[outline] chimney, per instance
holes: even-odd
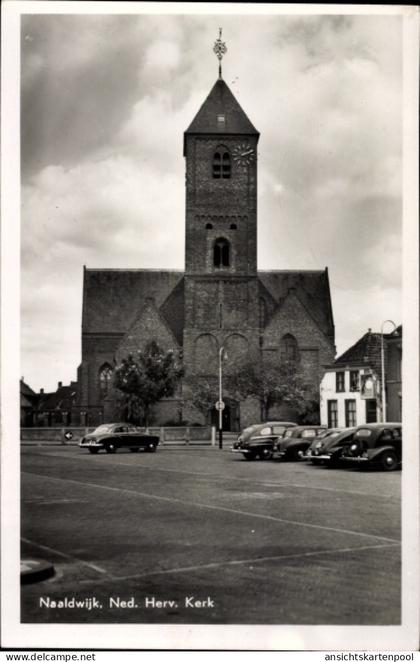
[[[44,388],[41,388],[40,391],[40,395],[43,395],[44,393]]]
[[[62,381],[59,381],[58,384],[58,388],[61,388],[62,386]]]

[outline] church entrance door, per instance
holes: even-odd
[[[239,404],[235,401],[229,398],[224,399],[225,404],[225,408],[222,413],[223,431],[230,432],[235,432],[239,431]],[[218,430],[219,420],[219,413],[215,408],[211,410],[211,425],[214,425]]]

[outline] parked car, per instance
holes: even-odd
[[[401,423],[374,423],[360,426],[356,429],[351,442],[347,447],[343,449],[342,459],[348,462],[359,463],[363,465],[378,465],[384,470],[389,471],[393,470],[400,466],[402,461],[402,427]]]
[[[306,452],[301,458],[305,460],[309,460],[316,465],[320,463],[317,456],[319,455],[318,449],[320,449],[323,441],[324,440],[336,437],[343,431],[343,428],[329,428],[319,435],[314,438]]]
[[[342,453],[344,449],[351,441],[356,428],[353,427],[339,430],[335,430],[328,434],[328,433],[320,439],[313,442],[311,446],[308,450],[305,458],[310,459],[313,464],[325,464],[331,467],[336,467],[340,462]]]
[[[274,421],[256,424],[244,429],[238,437],[237,441],[233,443],[231,450],[237,453],[242,453],[247,460],[254,460],[258,457],[260,459],[270,459],[273,455],[275,445],[278,440],[282,438],[285,433],[288,429],[297,427],[295,422]]]
[[[127,448],[132,452],[138,452],[140,448],[150,452],[155,452],[159,442],[159,436],[145,434],[141,429],[133,425],[125,423],[111,423],[101,425],[92,432],[84,436],[79,443],[79,447],[88,449],[91,454],[97,454],[102,448],[108,453],[114,453],[120,448]]]
[[[283,438],[279,440],[276,446],[276,450],[279,456],[285,459],[300,460],[308,449],[315,437],[323,435],[327,429],[327,426],[313,425],[306,425],[302,426],[297,426],[292,429],[288,429],[285,433]]]

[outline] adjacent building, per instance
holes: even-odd
[[[331,364],[326,366],[320,387],[320,403],[321,423],[326,424],[330,427],[349,427],[382,420],[382,394],[381,333],[373,333],[370,328],[358,341]],[[387,413],[387,421],[402,421],[401,399],[402,326],[398,326],[394,333],[384,335],[383,340]]]

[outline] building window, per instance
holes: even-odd
[[[261,329],[265,327],[266,326],[267,318],[267,306],[265,300],[261,297],[259,300],[259,325]]]
[[[296,362],[298,359],[298,346],[296,338],[290,334],[285,334],[281,340],[280,355],[282,362]]]
[[[359,374],[359,370],[351,370],[350,373],[350,391],[354,392],[360,390]]]
[[[354,427],[357,425],[356,418],[356,400],[345,400],[345,427]]]
[[[345,390],[345,375],[344,371],[340,372],[336,372],[336,392],[344,392]]]
[[[366,406],[366,423],[376,423],[377,421],[377,403],[376,399],[367,399],[365,400]]]
[[[214,256],[213,254],[214,266],[217,268],[226,267],[230,267],[230,245],[228,241],[224,238],[220,238],[215,241],[214,247]]]
[[[234,223],[233,222],[230,226],[231,231],[232,230],[236,230],[237,229],[237,225]]]
[[[207,223],[205,227],[207,229],[205,230],[209,230],[213,229],[213,225],[211,223]]]
[[[101,396],[103,397],[107,396],[110,390],[112,375],[112,368],[109,364],[105,364],[100,368],[99,373],[99,381]]]
[[[334,428],[338,427],[338,411],[337,400],[328,400],[327,403],[328,409],[327,413],[328,417],[328,427],[330,428]]]
[[[225,179],[229,179],[231,176],[231,160],[229,152],[222,148],[218,148],[213,157],[213,162],[212,166],[213,178],[218,179],[222,178]]]

